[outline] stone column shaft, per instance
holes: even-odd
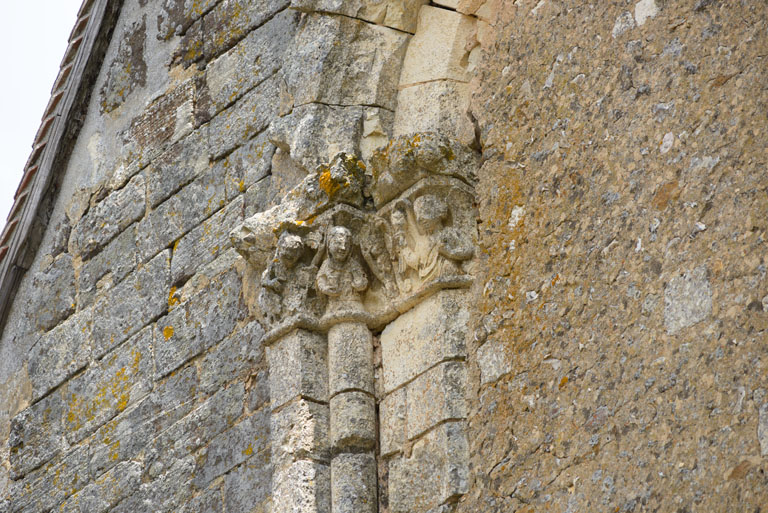
[[[377,475],[375,454],[376,434],[373,364],[373,346],[372,335],[365,324],[357,322],[344,322],[331,327],[328,336],[328,345],[331,445],[331,500],[333,513],[375,513],[377,509]]]
[[[325,337],[318,333],[297,329],[277,340],[267,348],[270,375],[272,458],[273,469],[272,487],[273,513],[331,513],[330,489],[329,446],[329,422],[327,378],[327,351]]]

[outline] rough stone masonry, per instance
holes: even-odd
[[[22,193],[14,210],[36,218],[22,279],[14,290],[0,340],[0,512],[407,513],[579,511],[642,512],[763,511],[768,503],[768,279],[766,275],[768,72],[768,4],[761,0],[608,1],[468,0],[87,0],[56,86],[82,99],[67,121],[68,141],[26,176],[50,170],[51,181],[38,200]]]

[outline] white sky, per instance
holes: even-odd
[[[0,77],[0,151],[2,166],[0,170],[0,228],[5,226],[7,216],[13,203],[13,197],[23,174],[23,168],[31,152],[31,148],[67,45],[67,39],[74,26],[82,0],[3,0],[3,29],[0,33],[0,46],[3,50],[3,71]]]

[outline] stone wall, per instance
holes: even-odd
[[[387,213],[436,192],[457,201],[436,220],[476,241],[471,187],[477,166],[475,130],[468,112],[469,77],[478,55],[476,16],[455,12],[455,5],[428,6],[426,1],[345,2],[269,0],[171,1],[126,0],[91,98],[86,118],[55,198],[51,221],[37,256],[20,287],[0,342],[0,462],[0,505],[7,511],[231,511],[423,511],[454,506],[467,486],[468,465],[464,394],[468,275],[435,274],[435,281],[408,278],[410,288],[389,305],[378,300],[362,322],[326,323],[274,337],[259,295],[263,268],[235,250],[229,232],[257,214],[287,222],[312,224],[315,217],[292,209],[294,199],[320,191],[334,223],[350,201],[367,217],[374,205]],[[379,164],[359,185],[364,198],[357,204],[343,188],[337,200],[336,173],[328,164],[339,151]],[[349,360],[344,333],[367,333],[370,384],[347,383],[333,359]],[[409,485],[417,475],[438,464],[443,466],[430,482],[440,493]],[[435,244],[412,223],[405,227],[410,244]],[[376,296],[382,282],[367,263],[365,269]],[[353,416],[364,410],[370,418],[363,436]],[[435,316],[435,321],[414,333],[414,317]],[[355,252],[364,251],[363,234],[355,231]],[[424,351],[418,360],[410,361],[409,351]],[[369,191],[368,180],[382,182]],[[270,242],[256,251],[271,252]]]
[[[759,511],[767,499],[768,396],[764,365],[768,285],[765,271],[766,189],[766,5],[760,1],[618,1],[598,3],[508,0],[206,0],[125,1],[37,256],[21,284],[0,342],[0,509],[11,513],[40,511],[406,513],[577,511]]]
[[[762,511],[768,503],[766,469],[768,423],[766,228],[768,209],[766,159],[768,7],[764,1],[678,1],[543,2],[501,1],[474,88],[473,111],[482,130],[483,162],[479,183],[481,244],[488,272],[475,291],[475,337],[469,348],[470,431],[473,483],[460,512],[597,511]]]

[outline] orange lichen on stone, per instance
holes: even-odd
[[[318,182],[321,189],[325,192],[328,197],[332,197],[341,187],[341,185],[335,182],[332,177],[330,169],[326,168],[320,173],[318,178]]]

